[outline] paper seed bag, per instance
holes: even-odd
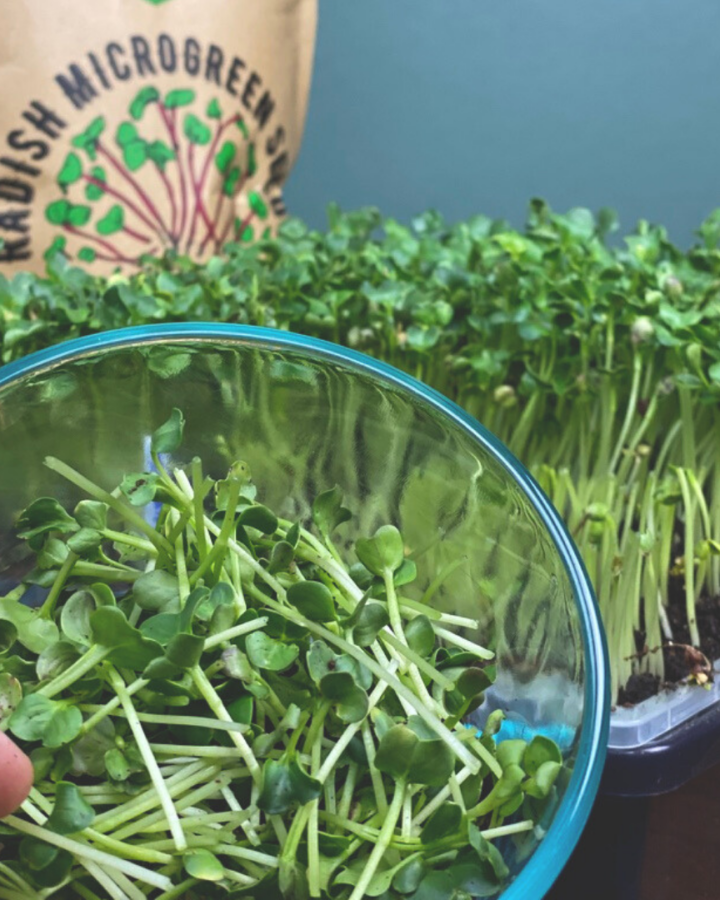
[[[250,241],[273,230],[285,212],[281,188],[298,153],[306,113],[315,40],[317,0],[101,0],[0,0],[0,240],[0,272],[43,271],[48,258],[60,251],[73,261],[99,272],[136,267],[143,256],[171,248],[199,259],[210,257],[231,240]]]

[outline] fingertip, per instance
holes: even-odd
[[[7,816],[20,806],[27,796],[33,783],[34,774],[31,761],[4,733],[0,732],[0,818]]]

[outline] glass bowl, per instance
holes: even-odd
[[[27,572],[29,564],[13,531],[16,514],[38,496],[56,496],[72,505],[81,497],[42,463],[46,455],[56,456],[111,490],[126,472],[147,469],[150,434],[179,406],[187,421],[179,465],[199,455],[216,478],[238,457],[248,462],[262,502],[291,519],[307,518],[313,497],[337,483],[354,515],[342,532],[348,546],[387,522],[398,526],[419,570],[413,590],[419,598],[437,572],[448,570],[434,601],[444,611],[480,619],[478,640],[496,650],[499,677],[468,725],[480,727],[491,710],[501,707],[508,716],[498,739],[545,733],[562,745],[569,768],[539,830],[503,847],[514,877],[502,895],[505,900],[535,900],[544,896],[568,859],[586,821],[597,790],[605,756],[609,711],[608,669],[602,627],[587,575],[564,525],[532,478],[497,439],[457,406],[414,379],[368,357],[325,342],[269,329],[225,325],[183,324],[119,330],[62,344],[0,369],[0,596]]]

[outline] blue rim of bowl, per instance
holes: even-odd
[[[572,775],[563,799],[545,836],[516,879],[503,894],[503,900],[527,900],[527,887],[532,885],[533,897],[539,900],[551,888],[570,856],[588,819],[599,785],[607,750],[610,710],[610,685],[607,646],[598,608],[585,566],[562,520],[535,480],[525,468],[495,436],[459,406],[425,384],[395,368],[361,353],[321,340],[294,333],[261,327],[200,322],[153,325],[119,329],[68,341],[34,353],[0,368],[0,388],[27,375],[97,352],[145,343],[190,340],[233,342],[270,348],[309,352],[315,358],[342,364],[380,378],[395,387],[408,392],[447,416],[478,441],[516,480],[527,494],[560,552],[577,602],[585,655],[585,689],[583,719],[580,741]]]

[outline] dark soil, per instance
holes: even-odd
[[[668,615],[675,641],[659,650],[649,650],[663,653],[665,665],[665,681],[661,683],[659,678],[648,673],[633,675],[625,688],[619,691],[618,706],[632,706],[664,690],[672,689],[696,672],[704,661],[689,645],[690,641],[685,608],[684,588],[681,579],[677,579],[669,598]],[[697,606],[697,619],[701,640],[700,651],[711,665],[720,658],[720,597],[703,599]],[[638,632],[635,637],[638,653],[648,652],[644,633]]]

